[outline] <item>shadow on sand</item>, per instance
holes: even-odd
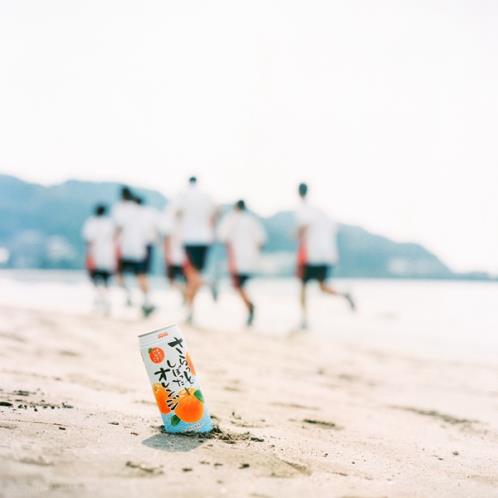
[[[198,447],[205,442],[201,435],[191,436],[177,434],[159,433],[143,440],[142,444],[148,447],[167,452],[185,452],[190,451]]]

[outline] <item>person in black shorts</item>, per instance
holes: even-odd
[[[126,284],[125,275],[130,274],[135,276],[138,286],[143,296],[143,303],[141,307],[144,317],[148,316],[155,310],[155,306],[150,302],[150,285],[147,274],[148,267],[147,254],[147,246],[150,240],[150,228],[149,219],[137,196],[133,195],[128,190],[122,189],[127,197],[115,207],[114,217],[116,229],[116,236],[119,246],[119,261],[118,266],[121,285],[126,294],[126,304],[132,306],[131,291]]]
[[[185,275],[183,267],[180,265],[167,264],[166,275],[170,285],[174,285],[177,282],[184,282],[185,280]]]
[[[158,231],[158,223],[153,208],[145,204],[144,198],[134,194],[134,200],[142,209],[144,217],[144,222],[147,225],[148,237],[146,248],[146,255],[143,264],[143,269],[145,274],[150,274],[152,267],[154,252],[154,243],[157,239]]]
[[[220,222],[217,232],[218,237],[225,245],[227,254],[228,268],[234,287],[247,310],[246,326],[252,326],[255,314],[255,305],[245,286],[253,274],[257,273],[261,249],[266,240],[266,233],[262,224],[255,216],[248,211],[244,200],[242,199],[235,203],[232,210],[227,213]]]
[[[186,259],[186,263],[184,267],[185,275],[187,280],[186,297],[188,312],[186,319],[187,323],[193,323],[193,312],[195,299],[204,282],[202,277],[202,273],[205,267],[210,246],[213,242],[214,226],[217,214],[217,209],[210,196],[199,187],[196,176],[191,176],[188,181],[188,188],[172,201],[173,216],[179,220],[179,230]]]
[[[145,274],[147,273],[146,268],[147,266],[146,259],[139,261],[123,258],[121,258],[119,262],[119,269],[122,274],[132,274],[136,276]]]
[[[109,286],[109,282],[112,276],[112,272],[105,270],[90,269],[89,274],[90,278],[96,287],[101,285],[107,288]]]
[[[310,281],[316,280],[318,283],[323,284],[331,275],[333,271],[334,267],[333,265],[320,264],[316,265],[308,264],[304,264],[302,271],[302,282],[306,284]]]
[[[108,294],[109,281],[115,269],[114,240],[114,225],[107,213],[107,206],[103,204],[99,204],[95,206],[93,215],[86,220],[82,229],[82,235],[86,244],[86,267],[90,278],[96,290],[95,306],[97,310],[101,310],[107,315],[110,311],[110,302]]]
[[[172,208],[169,205],[163,212],[159,219],[158,227],[160,232],[163,237],[163,246],[164,260],[166,272],[166,277],[170,286],[180,291],[184,304],[186,300],[186,278],[183,266],[185,263],[185,254],[179,230],[179,219]]]
[[[194,245],[186,244],[184,247],[188,262],[189,265],[198,272],[202,273],[205,267],[208,253],[209,249],[209,245]]]
[[[306,329],[308,325],[307,318],[307,298],[306,289],[308,282],[317,281],[322,292],[332,296],[344,298],[352,310],[356,309],[355,304],[351,295],[346,292],[341,292],[326,283],[338,258],[338,252],[336,244],[337,226],[331,218],[319,208],[309,204],[307,199],[308,187],[305,183],[301,183],[298,188],[298,192],[301,199],[301,203],[296,213],[298,230],[298,250],[297,275],[301,281],[301,293],[300,298],[302,314],[301,329]]]

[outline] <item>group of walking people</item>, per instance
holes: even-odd
[[[263,225],[248,209],[244,200],[238,200],[225,214],[213,201],[210,195],[201,188],[196,177],[190,177],[186,189],[173,198],[162,212],[146,204],[145,200],[126,186],[121,187],[120,198],[110,209],[104,204],[96,204],[93,215],[85,221],[82,232],[86,245],[86,267],[96,288],[96,306],[104,313],[110,313],[108,288],[111,277],[115,274],[117,283],[124,290],[127,305],[132,305],[132,296],[126,276],[135,276],[143,298],[141,309],[145,317],[154,312],[155,306],[150,299],[150,283],[148,279],[155,247],[162,242],[167,278],[171,286],[180,291],[187,309],[186,321],[192,324],[194,316],[194,304],[199,291],[204,284],[209,287],[215,301],[218,294],[217,279],[206,280],[204,273],[210,248],[218,241],[225,245],[228,268],[233,286],[247,310],[246,325],[252,326],[255,315],[255,305],[247,290],[247,282],[257,272],[260,253],[268,237]],[[304,329],[308,327],[306,289],[309,282],[317,281],[323,293],[344,298],[354,310],[354,301],[349,293],[341,293],[328,284],[327,280],[338,258],[336,239],[338,226],[324,211],[309,203],[307,184],[301,183],[298,188],[300,203],[296,211],[296,220],[298,245],[297,262],[297,275],[301,282],[301,304],[302,316],[300,328]]]

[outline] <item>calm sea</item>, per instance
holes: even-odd
[[[498,360],[498,284],[474,282],[361,280],[336,280],[336,288],[351,290],[359,304],[357,313],[351,313],[345,303],[340,300],[321,295],[316,287],[310,287],[310,334],[329,339],[332,348],[335,340],[355,347],[392,348],[410,353],[453,358]],[[73,313],[89,316],[93,313],[93,290],[83,272],[59,271],[4,270],[0,272],[0,305],[4,305]],[[254,333],[287,337],[299,323],[298,284],[294,279],[254,279],[248,287],[257,305],[257,320]],[[229,333],[243,333],[244,309],[230,287],[229,282],[223,281],[221,287],[220,299],[214,304],[207,289],[200,294],[195,316],[199,326],[208,330],[212,328],[225,330]],[[162,278],[154,277],[153,282],[153,301],[159,306],[158,315],[168,323],[182,320],[185,313],[179,296]],[[138,308],[125,308],[123,295],[118,288],[112,288],[113,309],[111,318],[139,320]],[[135,290],[135,303],[140,304],[140,295]],[[147,324],[139,324],[140,333]]]

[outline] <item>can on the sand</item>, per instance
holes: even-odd
[[[177,325],[172,325],[139,336],[139,341],[141,353],[152,387],[153,393],[162,417],[165,430],[172,433],[185,432],[207,432],[212,430],[212,422],[200,388],[195,368],[190,357],[185,338]]]

